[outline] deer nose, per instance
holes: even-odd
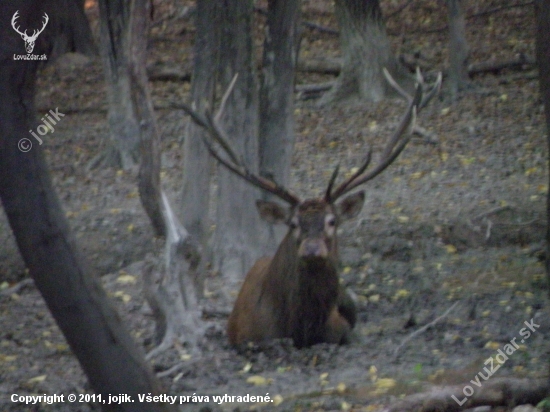
[[[309,238],[302,241],[299,248],[298,253],[299,257],[328,257],[328,249],[326,244],[323,239],[319,238]]]

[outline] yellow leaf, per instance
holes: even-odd
[[[344,394],[347,388],[346,387],[345,383],[341,382],[337,385],[336,389],[339,394]]]
[[[412,179],[419,179],[425,174],[422,172],[415,172],[410,175],[411,180]]]
[[[110,211],[111,214],[119,214],[121,211],[121,209],[119,208],[111,208]]]
[[[445,245],[445,250],[446,248],[447,253],[452,254],[457,253],[457,250],[455,246],[453,245]]]
[[[378,379],[375,383],[376,388],[383,393],[392,388],[396,385],[396,381],[394,379],[388,378],[380,378],[382,379]]]
[[[273,402],[274,406],[277,406],[281,404],[284,400],[284,398],[279,394],[278,394],[273,397]]]
[[[329,148],[333,149],[334,148],[339,144],[335,141],[331,141],[329,144]]]
[[[133,231],[135,227],[134,228],[134,223],[133,225],[132,223],[128,225],[127,228],[128,231],[131,232]]]
[[[268,384],[268,380],[264,377],[257,375],[256,375],[248,378],[247,378],[246,382],[252,384],[253,384],[256,386],[264,386]]]
[[[533,174],[535,174],[537,173],[539,169],[535,167],[530,167],[532,168],[527,169],[524,174],[526,175],[524,176],[529,176]]]
[[[46,379],[47,375],[42,375],[31,378],[26,382],[30,384],[42,382]]]
[[[351,405],[344,401],[345,402],[342,402],[341,406],[341,410],[346,411],[350,410],[351,409]]]
[[[371,131],[372,132],[377,130],[378,126],[378,125],[376,121],[371,121],[369,124],[369,131]]]
[[[124,174],[124,170],[117,170],[116,175],[119,176],[125,175]]]
[[[410,295],[410,293],[408,290],[404,289],[399,289],[394,296],[394,299],[404,298]]]
[[[343,269],[343,274],[349,274],[351,271],[351,267],[347,266]]]
[[[379,302],[380,296],[381,295],[378,294],[370,296],[368,300],[371,302],[375,303]]]
[[[252,366],[253,365],[249,362],[243,367],[242,372],[247,373],[251,370]]]
[[[445,107],[447,108],[443,108],[441,111],[441,115],[445,116],[446,115],[450,112],[450,107]]]
[[[0,283],[0,291],[7,289],[9,287],[9,283],[7,281],[3,281],[5,282]]]
[[[508,97],[507,94],[503,94],[500,96],[500,100],[503,101],[507,101]]]
[[[449,156],[450,155],[446,152],[442,152],[440,156],[442,161],[445,162],[448,160]]]
[[[405,223],[409,221],[409,217],[404,215],[401,215],[397,217],[397,220],[401,223]]]
[[[487,317],[489,316],[491,312],[490,310],[487,310],[482,312],[482,317]]]
[[[4,355],[0,354],[0,363],[3,362],[12,362],[16,360],[17,358],[17,356],[13,355]]]
[[[113,295],[113,296],[121,299],[124,303],[127,303],[131,300],[131,296],[122,291],[116,291]]]
[[[121,271],[120,270],[121,275],[117,278],[116,282],[120,284],[135,284],[137,281],[135,277],[135,276],[125,273],[127,272]]]
[[[377,374],[377,370],[376,366],[372,365],[369,369],[369,375],[371,375],[372,376]]]
[[[322,373],[319,378],[321,380],[326,380],[329,374],[326,372],[324,373]]]
[[[499,349],[500,345],[498,342],[490,341],[489,341],[485,344],[484,348],[495,350]]]
[[[542,194],[547,194],[548,192],[548,186],[543,184],[539,184],[537,187],[537,191]]]

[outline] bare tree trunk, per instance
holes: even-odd
[[[352,98],[357,98],[369,101],[378,101],[387,96],[395,96],[395,91],[386,81],[383,75],[382,68],[387,68],[391,75],[404,89],[412,94],[414,85],[412,78],[398,61],[392,53],[382,16],[379,0],[335,0],[335,12],[340,28],[340,41],[343,58],[343,65],[339,76],[333,88],[323,96],[320,103],[324,104]]]
[[[294,125],[294,98],[293,94],[298,43],[297,32],[297,21],[299,13],[299,1],[272,0],[268,1],[267,30],[263,54],[263,67],[261,75],[260,100],[259,146],[260,174],[273,180],[284,186],[288,186],[290,179],[290,169],[295,140]],[[275,234],[276,227],[271,225],[268,230],[269,234],[268,243],[270,249],[274,250],[284,235],[284,226],[281,233]],[[270,196],[264,193],[264,200],[268,200]]]
[[[155,315],[158,346],[147,356],[152,357],[171,347],[176,340],[182,344],[187,343],[193,352],[198,349],[199,340],[203,333],[200,317],[199,299],[202,294],[200,276],[197,270],[201,255],[200,249],[193,238],[179,221],[160,185],[160,159],[159,136],[154,110],[151,101],[146,71],[146,43],[150,11],[150,0],[133,0],[129,27],[130,35],[134,40],[131,52],[130,68],[132,88],[132,101],[140,127],[140,138],[141,160],[138,183],[141,201],[154,226],[156,234],[166,238],[164,258],[157,259],[157,265],[147,267],[144,273],[144,286],[146,295]]]
[[[467,64],[469,55],[469,49],[465,32],[465,20],[462,0],[447,0],[449,31],[450,40],[449,47],[449,60],[450,64],[449,77],[449,81],[452,99],[456,99],[458,93],[468,85],[469,80]]]
[[[253,9],[251,0],[232,0],[224,2],[224,17],[222,23],[222,34],[220,64],[220,78],[222,89],[226,89],[234,75],[238,74],[236,85],[228,100],[224,116],[221,122],[228,135],[235,151],[240,154],[251,170],[257,172],[258,168],[258,95],[252,36],[252,27]],[[213,242],[214,267],[222,273],[227,280],[229,288],[234,288],[254,262],[262,253],[261,230],[262,226],[255,208],[255,201],[259,196],[258,191],[218,165],[216,229]]]
[[[47,305],[90,381],[92,388],[106,400],[109,394],[124,393],[132,397],[135,403],[101,405],[104,411],[165,411],[176,410],[171,405],[139,403],[137,395],[145,393],[159,394],[164,393],[154,375],[144,360],[143,352],[133,341],[96,277],[91,276],[86,264],[81,257],[51,182],[41,148],[37,145],[28,151],[18,143],[29,136],[28,130],[34,128],[36,115],[34,99],[36,81],[37,61],[14,61],[12,57],[21,40],[9,25],[1,25],[0,36],[4,41],[0,45],[0,93],[3,97],[0,106],[0,196],[21,253],[27,267]],[[80,1],[65,1],[60,3],[31,1],[26,2],[5,0],[0,5],[0,16],[11,16],[17,10],[30,21],[39,22],[45,10],[54,19],[55,10],[72,9],[71,17],[58,26],[68,33],[75,33],[71,28],[88,25]],[[36,53],[47,54],[52,50],[53,36],[64,34],[51,31],[37,44]]]
[[[299,1],[270,0],[268,3],[267,32],[264,46],[260,93],[260,173],[287,187],[290,179],[290,167],[295,137],[294,131],[293,102],[294,98],[293,94],[296,60],[296,23],[299,11]]]
[[[129,169],[139,163],[139,122],[136,117],[131,97],[132,89],[132,81],[129,68],[134,42],[141,40],[132,37],[130,26],[132,6],[132,0],[99,0],[100,22],[100,47],[106,79],[108,101],[109,105],[108,112],[110,143],[105,153],[100,153],[98,157],[91,162],[94,168],[98,163]]]
[[[200,136],[204,131],[193,122],[189,120],[183,147],[184,153],[182,199],[182,222],[189,232],[204,248],[206,244],[210,227],[208,214],[210,198],[209,184],[210,186],[212,163],[211,158]],[[203,112],[205,108],[214,103],[214,95],[218,69],[221,10],[218,0],[198,0],[196,14],[196,28],[194,52],[195,53],[191,92],[194,105],[198,112]]]
[[[130,19],[128,23],[128,37],[133,39],[127,66],[131,85],[130,103],[133,108],[134,116],[139,125],[137,137],[140,144],[141,161],[139,171],[138,184],[141,202],[152,223],[156,236],[166,236],[166,227],[162,212],[160,178],[160,155],[158,131],[153,107],[151,101],[146,70],[146,60],[147,38],[149,26],[150,0],[135,0],[131,2]]]
[[[550,0],[535,0],[536,32],[536,58],[539,70],[540,91],[544,105],[547,134],[547,141],[549,149],[549,156],[548,161],[550,166],[550,41],[548,34],[550,31]],[[546,256],[546,271],[548,280],[550,283],[550,192],[547,201],[547,232],[546,239],[547,243]]]

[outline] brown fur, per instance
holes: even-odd
[[[229,319],[227,331],[230,343],[235,345],[251,341],[259,341],[276,338],[292,338],[297,347],[309,346],[320,342],[339,343],[348,343],[350,332],[355,323],[355,304],[340,285],[336,265],[338,259],[335,234],[337,227],[333,228],[334,236],[330,238],[326,235],[325,221],[327,214],[335,214],[334,207],[321,200],[310,200],[297,207],[298,229],[291,228],[280,245],[275,255],[271,258],[265,257],[257,261],[247,274]],[[299,256],[300,245],[304,238],[313,239],[312,242],[324,242],[322,250],[328,250],[328,255]],[[269,216],[277,216],[281,214],[280,210],[274,211],[273,204],[269,204]]]

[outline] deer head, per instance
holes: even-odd
[[[16,21],[19,16],[19,11],[16,11],[12,18],[11,23],[14,30],[19,34],[20,34],[25,43],[25,47],[28,54],[32,53],[35,45],[35,42],[38,36],[45,28],[49,20],[48,16],[45,12],[43,18],[44,20],[42,28],[39,30],[34,30],[31,36],[27,35],[26,30],[22,33],[19,29],[19,26],[16,26]]]

